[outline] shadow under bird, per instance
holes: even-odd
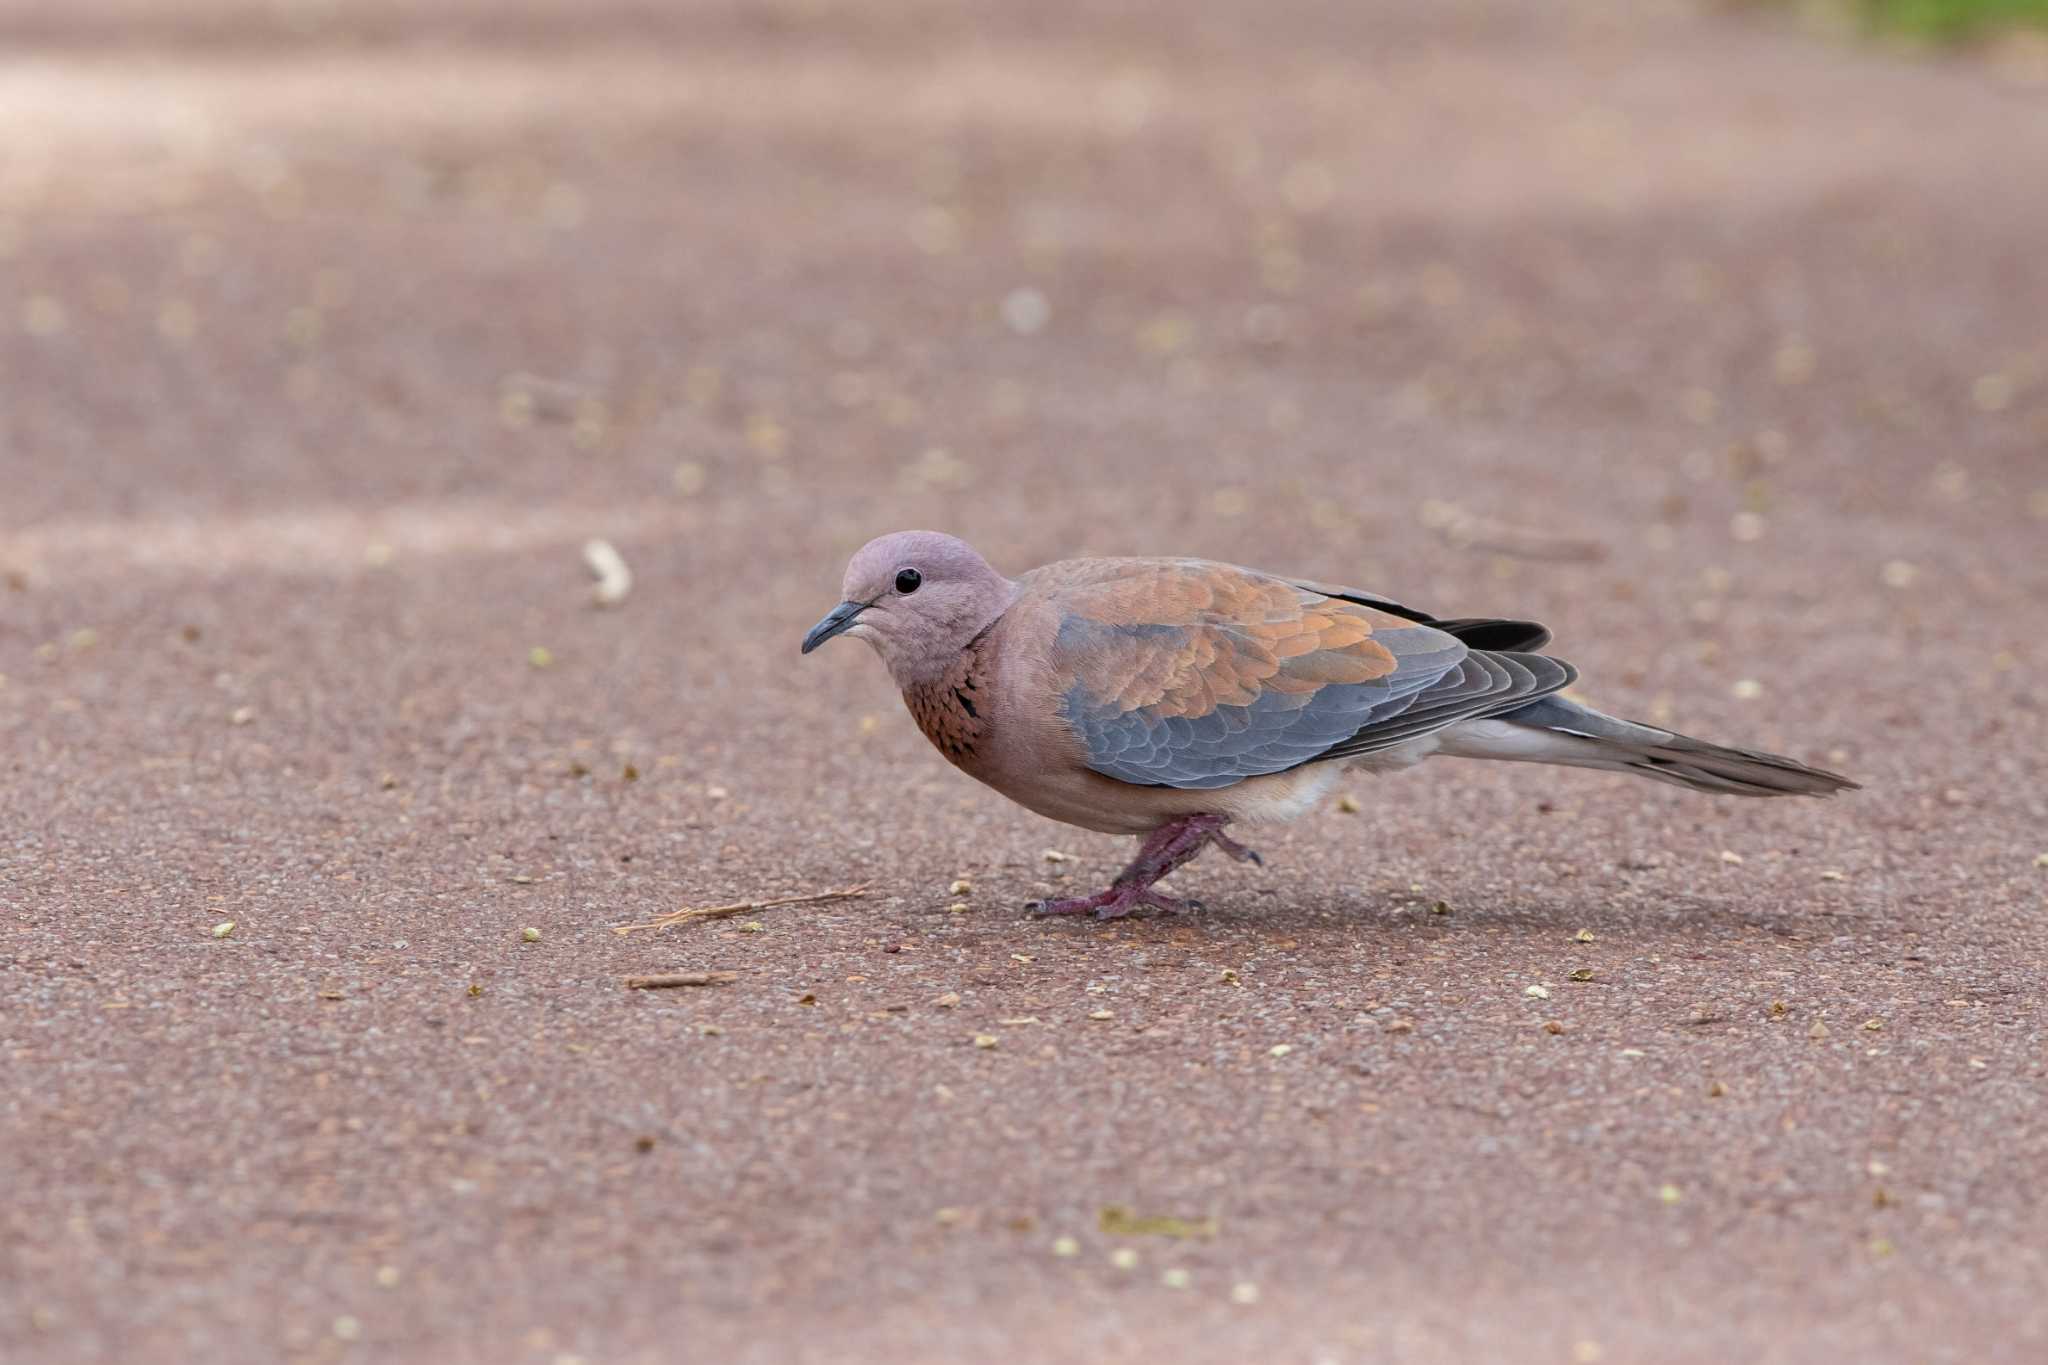
[[[1031,904],[1040,913],[1119,917],[1141,907],[1188,909],[1154,884],[1211,844],[1240,861],[1259,856],[1223,832],[1228,823],[1288,820],[1315,805],[1347,767],[1389,772],[1438,755],[1534,762],[1632,773],[1708,793],[1745,796],[1828,795],[1858,784],[1781,756],[1713,744],[1606,715],[1559,695],[1577,676],[1571,665],[1540,653],[1551,633],[1531,621],[1438,618],[1369,593],[1192,558],[1090,558],[1056,562],[1009,580],[959,538],[914,530],[873,539],[850,560],[840,603],[804,637],[804,654],[840,634],[866,640],[882,657],[924,735],[957,767],[1025,807],[1062,823],[1141,837],[1138,855],[1103,892]]]

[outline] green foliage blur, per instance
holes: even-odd
[[[1878,30],[1935,41],[1952,42],[1981,36],[2002,28],[2048,25],[2048,0],[1854,0],[1853,7],[1867,23]]]

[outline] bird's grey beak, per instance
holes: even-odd
[[[855,624],[860,613],[872,604],[853,601],[845,601],[838,605],[809,631],[802,642],[801,652],[806,655],[832,638],[848,630]]]

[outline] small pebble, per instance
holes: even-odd
[[[1808,1038],[1815,1040],[1826,1040],[1830,1035],[1830,1031],[1823,1021],[1816,1020],[1808,1031]]]

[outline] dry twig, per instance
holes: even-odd
[[[861,898],[868,888],[862,885],[836,891],[711,907],[685,908],[643,923],[614,926],[614,932],[622,935],[637,931],[659,929],[681,924],[732,917],[741,914],[788,906],[815,904]]]
[[[738,973],[731,971],[709,971],[705,972],[685,972],[632,976],[625,978],[625,986],[629,989],[661,989],[679,987],[698,987],[730,985],[738,979]]]

